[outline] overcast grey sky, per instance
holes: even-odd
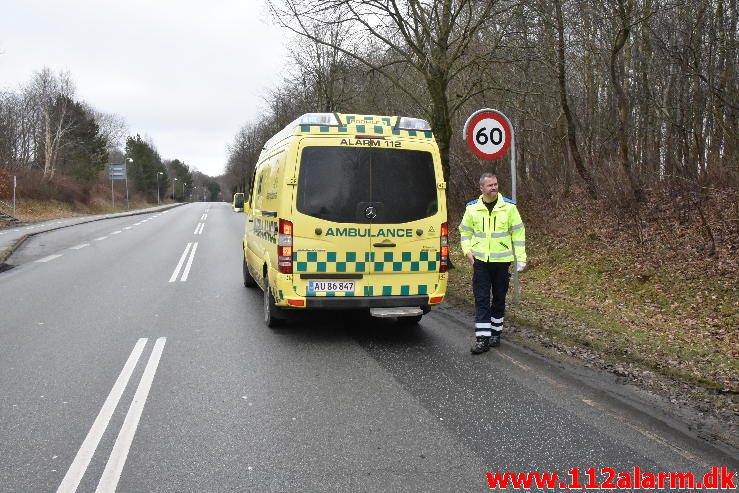
[[[179,159],[211,176],[222,174],[227,159],[226,146],[245,122],[256,119],[264,107],[263,98],[281,81],[286,59],[288,34],[272,23],[262,0],[118,0],[4,0],[0,9],[0,90],[16,90],[44,66],[69,72],[76,87],[76,96],[99,111],[116,114],[125,119],[130,134],[138,133],[151,139],[163,159]]]

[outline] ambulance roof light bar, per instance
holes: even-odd
[[[401,129],[407,130],[430,131],[432,130],[430,124],[426,120],[418,118],[404,117],[398,117],[396,128]]]
[[[341,124],[338,117],[335,113],[308,113],[303,115],[298,119],[297,123],[300,125],[310,125],[333,126],[340,126]]]

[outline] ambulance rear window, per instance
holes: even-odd
[[[437,191],[432,155],[428,152],[392,149],[329,147],[317,146],[304,148],[301,158],[298,184],[297,209],[304,214],[329,221],[347,223],[379,223],[394,224],[414,221],[428,217],[438,212]]]

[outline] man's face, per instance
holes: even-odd
[[[480,187],[482,194],[493,197],[497,196],[498,190],[498,183],[497,178],[493,177],[486,177],[481,184]]]

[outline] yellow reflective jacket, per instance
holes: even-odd
[[[490,213],[482,200],[482,195],[467,204],[463,218],[459,227],[462,251],[466,255],[471,251],[476,259],[487,262],[512,262],[516,260],[526,263],[525,236],[525,229],[519,213],[513,201],[498,194],[498,201]]]

